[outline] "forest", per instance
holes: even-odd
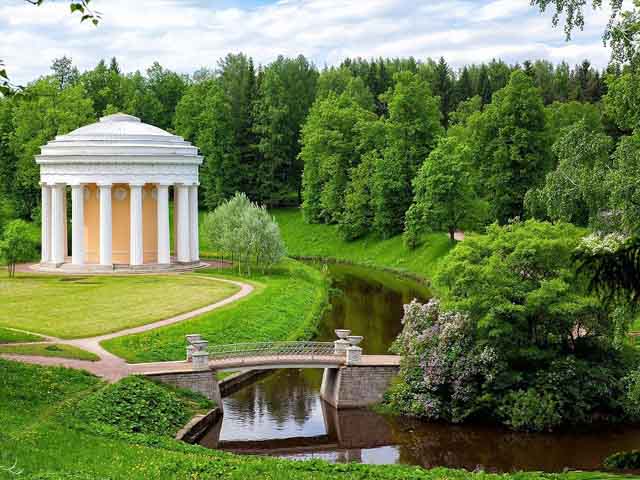
[[[69,57],[54,59],[50,74],[33,81],[18,93],[0,98],[0,219],[0,225],[13,218],[39,221],[38,170],[33,158],[46,141],[119,110],[139,117],[143,121],[177,133],[198,146],[206,161],[201,171],[202,203],[210,210],[240,191],[253,201],[269,207],[301,205],[307,221],[338,224],[345,239],[355,239],[371,232],[384,238],[404,232],[408,247],[416,244],[422,231],[478,228],[496,220],[504,224],[516,216],[570,220],[582,225],[613,222],[630,226],[635,222],[635,198],[623,180],[631,178],[638,142],[631,134],[638,119],[632,112],[638,77],[616,66],[600,71],[586,60],[579,65],[553,64],[542,60],[511,65],[499,60],[454,69],[443,59],[346,59],[338,66],[320,69],[303,56],[277,59],[270,64],[256,66],[251,58],[241,53],[227,55],[210,68],[203,68],[190,75],[175,73],[155,63],[144,72],[124,73],[115,58],[100,62],[91,70],[80,72]],[[601,179],[610,179],[614,189]]]

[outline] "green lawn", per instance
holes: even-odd
[[[307,339],[311,337],[328,299],[327,281],[318,270],[293,260],[287,260],[267,275],[255,275],[241,280],[251,282],[255,288],[254,294],[239,301],[191,320],[140,334],[117,338],[104,342],[103,346],[113,353],[131,362],[145,362],[183,359],[185,344],[184,334],[199,333],[212,344],[294,339]],[[209,270],[210,274],[221,275],[220,270]]]
[[[0,327],[10,327],[65,338],[81,338],[120,330],[148,323],[186,312],[217,301],[236,292],[239,287],[192,274],[184,275],[114,276],[63,277],[55,276],[18,275],[15,279],[0,278]]]
[[[425,235],[422,244],[414,250],[409,250],[404,246],[401,235],[386,240],[382,240],[372,235],[352,242],[347,242],[341,238],[335,225],[309,224],[305,223],[300,209],[277,209],[271,211],[279,225],[290,256],[303,257],[323,257],[377,267],[386,268],[417,274],[423,277],[430,278],[436,270],[438,263],[452,247],[445,232]]]
[[[145,398],[131,397],[132,407],[121,413],[128,415],[123,421],[111,421],[110,425],[98,423],[104,412],[104,402],[91,402],[91,397],[109,398],[108,387],[94,377],[80,371],[58,368],[47,368],[0,360],[0,446],[0,479],[34,478],[52,480],[92,480],[96,479],[125,480],[223,479],[236,480],[366,480],[602,480],[620,477],[601,473],[529,474],[497,475],[442,469],[426,470],[418,467],[396,466],[371,466],[355,464],[331,464],[321,461],[290,461],[268,458],[234,455],[185,444],[157,434],[129,433],[122,429],[136,419],[135,413],[140,412],[139,430],[144,432],[155,417],[145,412]],[[89,426],[78,418],[77,412],[82,413],[93,405],[97,408],[95,418]],[[6,471],[14,465],[13,474]]]
[[[0,344],[5,344],[21,342],[29,342],[38,341],[42,340],[42,337],[6,328],[0,327]]]
[[[53,357],[58,357],[74,359],[92,361],[96,361],[100,358],[92,353],[69,345],[57,344],[33,344],[31,345],[0,345],[0,353],[14,354],[19,355],[29,355]]]

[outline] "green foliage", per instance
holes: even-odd
[[[551,136],[550,142],[555,143],[559,137],[564,136],[567,128],[581,122],[588,131],[600,133],[603,130],[601,106],[590,103],[575,101],[565,102],[555,102],[545,108],[545,115],[548,130]]]
[[[624,412],[631,421],[638,421],[640,418],[640,370],[633,370],[623,379],[624,389],[624,395],[621,402]]]
[[[297,192],[299,201],[301,196],[303,163],[299,156],[300,148],[300,136],[303,123],[314,100],[318,73],[303,55],[293,59],[281,57],[264,69],[259,80],[258,95],[255,106],[255,121],[253,129],[259,138],[257,146],[263,159],[257,167],[257,176],[259,182],[256,201],[262,204],[273,205],[283,204],[290,192]]]
[[[74,415],[86,422],[111,425],[122,431],[132,433],[149,433],[159,435],[173,435],[190,419],[190,412],[175,394],[149,380],[136,376],[131,376],[123,379],[115,384],[106,386],[78,402],[74,409]]]
[[[94,120],[95,118],[91,101],[82,85],[76,85],[60,90],[56,79],[46,78],[37,81],[25,89],[23,96],[17,100],[12,112],[13,131],[10,138],[10,147],[15,156],[15,174],[11,175],[13,182],[9,195],[13,202],[15,213],[19,218],[32,219],[40,204],[39,168],[34,161],[34,156],[40,152],[40,147],[58,135],[67,133]]]
[[[345,192],[349,183],[351,171],[360,163],[359,149],[362,142],[360,133],[364,123],[377,121],[375,115],[361,106],[356,97],[351,96],[351,91],[347,90],[339,96],[332,92],[328,93],[327,97],[316,102],[310,111],[302,131],[300,157],[304,162],[303,185],[303,201],[302,206],[305,218],[313,222],[337,223],[341,220],[345,206]]]
[[[423,417],[457,422],[474,418],[491,418],[517,429],[550,430],[559,425],[591,423],[596,417],[619,421],[625,416],[621,404],[625,394],[625,377],[635,362],[622,354],[625,348],[618,337],[624,335],[630,323],[619,318],[630,313],[619,305],[605,304],[588,292],[586,280],[577,275],[573,257],[583,231],[571,225],[529,221],[501,227],[492,225],[484,236],[469,236],[450,253],[436,277],[436,286],[448,310],[441,309],[436,300],[424,305],[413,303],[405,307],[404,328],[395,347],[403,356],[402,384],[394,388],[389,398],[394,409]]]
[[[638,107],[640,100],[640,74],[629,71],[620,76],[610,76],[607,82],[608,92],[605,98],[605,111],[608,116],[612,118],[617,127],[623,131],[630,132],[640,127],[640,113]]]
[[[240,150],[235,143],[235,133],[232,121],[232,106],[218,82],[214,80],[207,80],[191,86],[177,107],[175,120],[176,131],[186,139],[195,143],[200,149],[205,158],[201,173],[201,182],[205,205],[211,209],[215,208],[222,202],[247,185],[242,175]]]
[[[13,220],[7,224],[0,242],[0,257],[8,266],[8,272],[10,277],[15,276],[15,267],[17,263],[33,260],[37,256],[38,240],[34,237],[29,224],[22,220]]]
[[[544,392],[540,393],[532,388],[522,392],[522,390],[511,392],[507,395],[501,408],[501,413],[505,418],[505,423],[516,430],[541,431],[551,431],[561,423],[563,419],[558,409],[557,402],[554,397]]]
[[[444,132],[440,124],[440,113],[437,98],[432,96],[428,84],[417,76],[408,72],[401,72],[394,77],[395,87],[384,96],[388,102],[389,116],[385,123],[386,139],[386,148],[376,164],[372,187],[374,212],[373,229],[385,239],[403,231],[404,215],[412,200],[412,181],[420,167],[431,151],[436,146],[438,139]]]
[[[640,176],[640,129],[632,135],[622,138],[617,147],[612,157],[612,165],[605,179],[604,187],[610,194],[610,204],[615,221],[624,232],[635,233],[640,231],[640,185],[637,180]],[[602,181],[602,177],[593,181]]]
[[[546,129],[544,109],[539,90],[534,86],[531,78],[521,71],[515,71],[511,76],[508,85],[495,96],[492,102],[481,115],[475,115],[475,119],[471,120],[475,153],[474,165],[483,179],[484,194],[489,200],[493,218],[504,224],[510,219],[523,216],[523,201],[527,190],[540,184],[550,166],[549,137]]]
[[[347,187],[344,199],[344,211],[341,217],[338,229],[342,237],[346,240],[354,240],[362,237],[370,231],[373,223],[373,216],[371,182],[371,178],[375,171],[375,167],[379,161],[378,153],[375,149],[363,155],[360,164],[351,170],[351,179]]]
[[[285,255],[285,247],[277,224],[264,207],[260,207],[250,201],[245,194],[236,194],[233,198],[223,203],[205,217],[203,232],[208,237],[210,246],[228,254],[237,261],[239,274],[243,266],[247,269],[247,273],[251,275],[251,265],[255,264],[264,271],[280,261]]]
[[[582,230],[567,224],[554,225],[533,221],[500,227],[496,225],[488,227],[486,235],[469,237],[450,254],[437,278],[437,284],[445,291],[449,306],[469,313],[478,323],[483,335],[509,357],[517,359],[540,355],[549,349],[574,350],[576,342],[585,341],[585,336],[607,340],[611,329],[610,312],[594,297],[586,293],[586,282],[576,279],[572,256],[583,234]],[[586,331],[584,336],[579,336],[575,330],[577,324]]]
[[[455,138],[444,138],[431,153],[420,169],[417,176],[413,181],[414,199],[411,207],[407,210],[405,222],[405,242],[410,248],[414,248],[421,233],[428,231],[447,231],[453,242],[455,230],[472,227],[476,218],[474,212],[477,199],[473,187],[470,170],[472,153],[469,147]]]
[[[600,221],[602,210],[607,207],[609,192],[603,179],[607,177],[612,167],[609,158],[609,153],[612,147],[612,141],[606,134],[594,132],[583,119],[566,128],[553,147],[553,151],[558,160],[558,167],[547,175],[543,186],[529,191],[525,198],[525,208],[530,216],[557,221],[571,222],[578,225],[597,225]]]
[[[614,470],[635,470],[640,469],[640,450],[632,450],[627,452],[618,452],[606,458],[603,463],[604,468]]]

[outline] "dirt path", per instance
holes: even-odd
[[[104,349],[100,344],[103,341],[115,338],[144,332],[188,320],[217,309],[246,297],[254,290],[253,286],[246,283],[220,278],[202,276],[205,278],[235,285],[241,288],[237,293],[217,302],[192,311],[171,317],[166,319],[116,332],[88,338],[68,340],[47,336],[45,341],[38,342],[13,343],[9,345],[49,344],[53,343],[73,346],[93,353],[101,359],[94,362],[56,357],[52,357],[6,354],[0,354],[2,358],[34,364],[53,366],[61,366],[86,370],[111,382],[115,381],[129,374],[131,367],[126,361]]]

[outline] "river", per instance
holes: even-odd
[[[441,466],[504,472],[523,470],[561,471],[565,469],[597,469],[605,457],[617,451],[634,449],[640,447],[640,428],[621,427],[589,432],[569,432],[549,434],[532,434],[518,433],[497,427],[471,425],[457,426],[422,422],[418,420],[380,415],[367,409],[337,410],[320,399],[321,370],[296,370],[279,370],[224,399],[224,416],[222,423],[208,433],[199,443],[205,446],[241,453],[271,455],[295,459],[319,458],[335,462],[353,461],[372,464],[410,464],[431,467]],[[355,334],[364,336],[363,351],[368,354],[384,354],[400,331],[403,305],[415,298],[423,302],[429,298],[429,290],[420,283],[378,270],[337,264],[327,266],[333,281],[330,310],[323,319],[317,340],[335,340],[334,328],[348,328]]]

